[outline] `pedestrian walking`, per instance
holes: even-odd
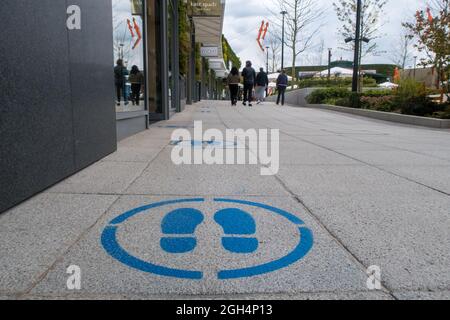
[[[288,78],[285,70],[282,70],[279,76],[278,76],[276,84],[277,84],[278,95],[277,100],[277,105],[281,104],[280,103],[280,99],[281,99],[281,103],[284,107],[285,99],[285,94],[288,84]]]
[[[132,98],[132,104],[138,106],[140,105],[140,99],[141,91],[143,91],[144,87],[144,77],[143,73],[139,70],[138,66],[134,65],[130,73],[129,80],[131,84]]]
[[[237,105],[239,89],[239,85],[241,81],[239,71],[236,67],[233,67],[227,79],[227,83],[230,91],[231,101],[232,106],[236,106]]]
[[[253,91],[255,87],[256,75],[256,71],[253,69],[251,61],[247,61],[246,63],[246,67],[243,69],[242,74],[243,79],[244,89],[243,105],[246,106],[248,101],[250,107],[252,107],[253,93]]]
[[[125,86],[126,82],[126,76],[128,75],[128,71],[126,67],[125,67],[122,59],[118,59],[116,63],[116,67],[114,69],[115,85],[116,89],[117,101],[117,105],[120,106],[121,102],[121,98],[123,94],[125,105],[128,105],[128,98],[126,94]]]
[[[264,72],[264,68],[260,68],[260,72],[258,74],[256,78],[256,90],[255,88],[257,103],[258,104],[262,103],[265,99],[265,93],[268,87],[269,82],[268,75]]]

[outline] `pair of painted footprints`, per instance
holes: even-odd
[[[175,210],[167,214],[164,218],[161,225],[162,231],[165,236],[160,240],[161,248],[168,253],[186,253],[195,249],[197,245],[197,241],[194,234],[197,228],[204,220],[204,216],[199,210],[195,209],[184,208]],[[252,216],[246,212],[239,209],[230,208],[218,211],[215,215],[214,220],[223,228],[224,234],[222,241],[223,247],[228,251],[233,253],[244,254],[255,252],[258,248],[258,240],[250,236],[256,234],[256,224]]]

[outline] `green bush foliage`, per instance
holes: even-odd
[[[331,78],[329,82],[327,78],[313,78],[309,79],[301,80],[295,83],[299,88],[318,87],[350,87],[352,83],[352,78]],[[376,81],[371,78],[364,78],[364,87],[376,87],[377,85]]]
[[[318,89],[312,92],[307,98],[308,103],[313,104],[319,104],[323,103],[327,100],[340,98],[344,98],[348,97],[350,93],[348,89],[346,88],[328,88],[326,89]]]
[[[430,90],[426,88],[423,84],[419,83],[412,79],[405,79],[400,82],[397,90],[367,90],[360,94],[350,92],[347,88],[337,87],[317,89],[306,98],[309,104],[328,104],[346,107],[367,109],[388,112],[397,112],[408,115],[422,116],[426,116],[446,119],[450,118],[450,108],[448,104],[438,104],[429,99]]]

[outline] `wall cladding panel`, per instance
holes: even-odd
[[[0,17],[0,59],[1,63],[0,82],[0,191],[0,212],[25,199],[38,191],[46,188],[74,170],[74,149],[70,88],[68,46],[66,26],[66,1],[44,0],[37,1],[23,0],[3,0],[1,4]]]
[[[112,61],[112,35],[111,4],[110,0],[80,1],[52,0],[2,0],[0,14],[0,213],[72,174],[116,149],[116,133],[113,90]],[[82,30],[67,31],[66,25],[68,4],[80,4],[82,11]]]
[[[81,30],[69,31],[71,80],[72,90],[72,100],[74,111],[75,155],[77,169],[81,169],[91,164],[97,160],[115,151],[117,142],[116,133],[113,67],[112,0],[70,0],[67,5],[78,5],[82,9]]]

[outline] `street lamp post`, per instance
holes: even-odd
[[[416,79],[416,75],[417,61],[417,56],[414,56],[414,69],[413,73],[414,79]]]
[[[354,61],[353,72],[352,91],[354,92],[358,92],[359,72],[359,57],[360,53],[361,31],[361,18],[362,2],[361,0],[357,0],[357,9],[356,24],[355,43]]]
[[[330,82],[331,76],[331,62],[332,54],[332,50],[330,47],[328,50],[328,82]]]
[[[269,48],[271,47],[267,46],[266,47],[266,71],[268,74],[269,70]]]
[[[281,14],[283,15],[282,24],[282,53],[281,66],[281,70],[285,69],[284,68],[284,53],[285,35],[285,15],[289,12],[285,11],[282,11]]]

